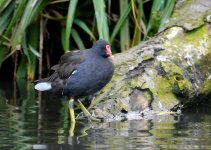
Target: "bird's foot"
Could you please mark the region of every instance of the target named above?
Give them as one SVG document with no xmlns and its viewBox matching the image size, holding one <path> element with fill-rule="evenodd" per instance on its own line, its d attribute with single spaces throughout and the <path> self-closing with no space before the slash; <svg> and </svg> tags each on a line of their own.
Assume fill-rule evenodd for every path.
<svg viewBox="0 0 211 150">
<path fill-rule="evenodd" d="M 102 120 L 94 117 L 92 116 L 86 116 L 90 122 L 92 121 L 101 122 Z"/>
<path fill-rule="evenodd" d="M 93 121 L 99 122 L 103 120 L 99 119 L 98 119 L 92 116 L 82 103 L 81 104 L 80 100 L 78 100 L 79 105 L 84 114 L 88 119 L 90 122 Z"/>
</svg>

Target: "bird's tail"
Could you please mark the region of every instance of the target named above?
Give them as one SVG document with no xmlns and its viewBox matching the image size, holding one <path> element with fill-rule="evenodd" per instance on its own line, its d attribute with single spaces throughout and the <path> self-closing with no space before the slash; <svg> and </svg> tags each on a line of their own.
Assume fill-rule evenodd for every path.
<svg viewBox="0 0 211 150">
<path fill-rule="evenodd" d="M 51 82 L 40 82 L 38 83 L 33 87 L 37 90 L 40 91 L 48 91 L 52 89 L 52 87 Z"/>
<path fill-rule="evenodd" d="M 52 89 L 52 84 L 51 86 L 50 78 L 48 77 L 46 78 L 45 78 L 33 81 L 34 84 L 35 82 L 35 84 L 34 88 L 39 91 L 48 91 Z"/>
</svg>

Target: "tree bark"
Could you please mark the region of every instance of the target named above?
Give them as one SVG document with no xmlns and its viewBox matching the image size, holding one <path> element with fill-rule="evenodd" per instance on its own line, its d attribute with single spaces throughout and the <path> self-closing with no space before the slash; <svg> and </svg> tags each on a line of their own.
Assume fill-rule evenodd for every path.
<svg viewBox="0 0 211 150">
<path fill-rule="evenodd" d="M 211 1 L 203 0 L 196 0 L 182 1 L 178 0 L 174 12 L 172 16 L 156 36 L 149 40 L 141 43 L 137 46 L 123 53 L 114 55 L 115 73 L 111 81 L 96 97 L 90 107 L 93 116 L 106 119 L 119 118 L 123 118 L 135 112 L 140 115 L 152 113 L 151 112 L 155 113 L 165 111 L 179 110 L 193 104 L 205 99 L 210 95 L 211 91 Z"/>
</svg>

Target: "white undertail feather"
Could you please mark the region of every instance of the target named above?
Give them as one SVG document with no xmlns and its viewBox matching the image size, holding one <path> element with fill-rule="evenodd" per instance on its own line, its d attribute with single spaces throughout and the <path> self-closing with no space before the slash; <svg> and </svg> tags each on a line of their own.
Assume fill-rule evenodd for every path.
<svg viewBox="0 0 211 150">
<path fill-rule="evenodd" d="M 34 88 L 39 91 L 47 91 L 52 89 L 51 83 L 49 82 L 40 82 L 42 83 L 37 83 Z"/>
</svg>

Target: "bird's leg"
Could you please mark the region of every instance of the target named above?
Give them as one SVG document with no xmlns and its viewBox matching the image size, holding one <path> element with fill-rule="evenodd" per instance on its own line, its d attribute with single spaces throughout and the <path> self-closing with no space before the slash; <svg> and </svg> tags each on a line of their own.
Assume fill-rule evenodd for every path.
<svg viewBox="0 0 211 150">
<path fill-rule="evenodd" d="M 102 121 L 99 119 L 97 119 L 92 116 L 91 115 L 87 109 L 85 107 L 80 101 L 79 99 L 78 101 L 79 105 L 84 114 L 89 120 L 90 121 Z"/>
<path fill-rule="evenodd" d="M 69 111 L 70 115 L 71 123 L 70 122 L 71 126 L 69 132 L 70 136 L 73 136 L 74 134 L 75 124 L 75 120 L 74 105 L 74 100 L 75 99 L 71 98 L 69 100 Z"/>
<path fill-rule="evenodd" d="M 69 111 L 70 115 L 71 123 L 75 123 L 75 119 L 74 106 L 74 100 L 75 99 L 71 98 L 69 100 Z"/>
</svg>

